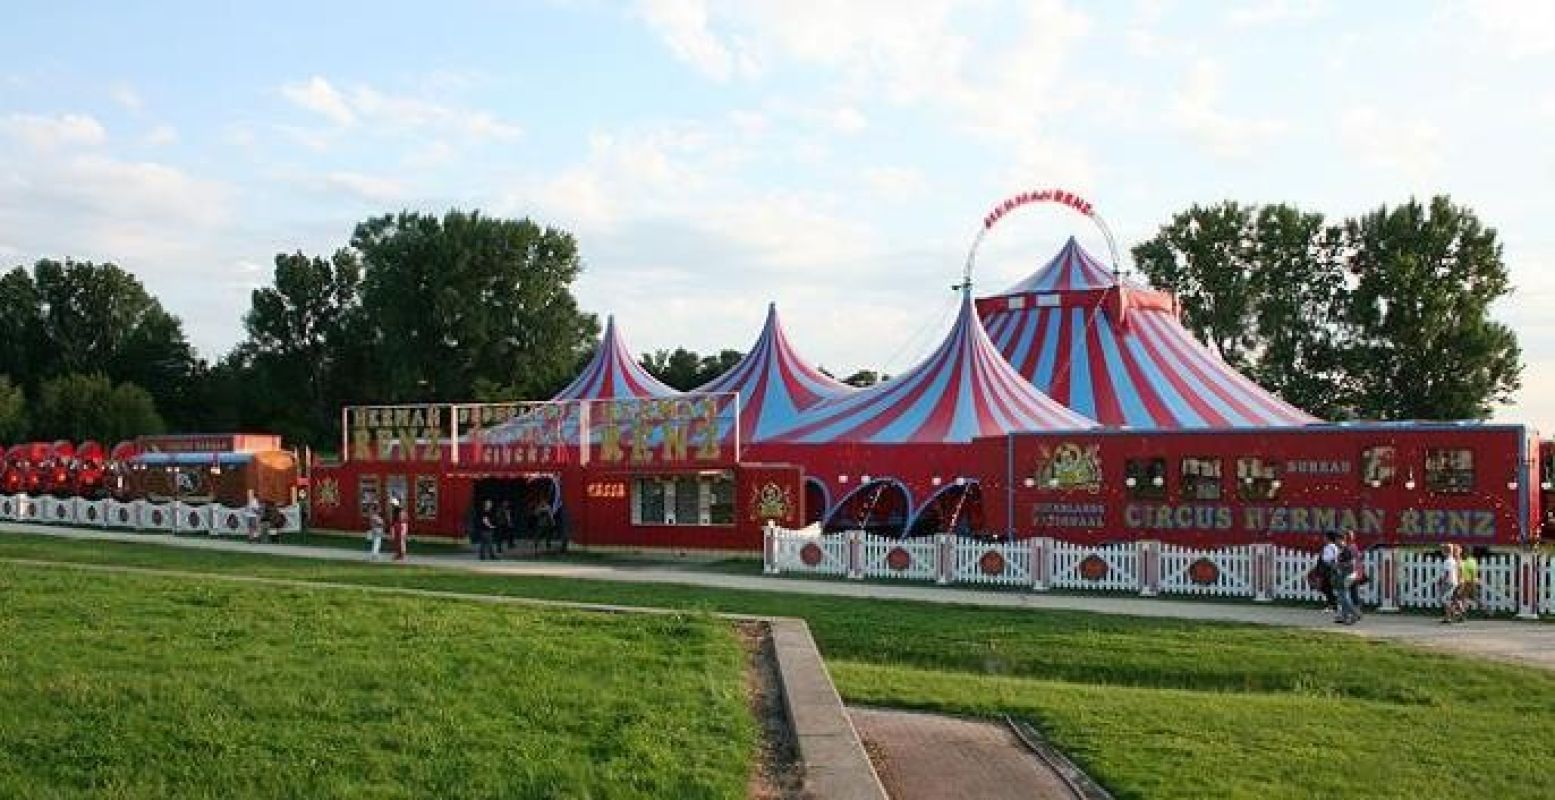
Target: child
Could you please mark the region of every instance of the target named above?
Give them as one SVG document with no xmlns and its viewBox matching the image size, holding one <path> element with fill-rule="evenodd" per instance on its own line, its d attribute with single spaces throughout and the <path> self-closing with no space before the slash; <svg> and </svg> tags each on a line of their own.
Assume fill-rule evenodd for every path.
<svg viewBox="0 0 1555 800">
<path fill-rule="evenodd" d="M 370 512 L 368 522 L 368 537 L 370 544 L 370 559 L 375 561 L 379 559 L 381 546 L 385 531 L 385 520 L 378 507 L 374 505 Z"/>
</svg>

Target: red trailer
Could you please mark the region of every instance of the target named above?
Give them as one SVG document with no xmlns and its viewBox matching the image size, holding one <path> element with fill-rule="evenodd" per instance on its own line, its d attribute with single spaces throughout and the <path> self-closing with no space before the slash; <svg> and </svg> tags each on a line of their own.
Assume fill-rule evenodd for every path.
<svg viewBox="0 0 1555 800">
<path fill-rule="evenodd" d="M 98 499 L 106 495 L 106 455 L 102 445 L 94 441 L 85 441 L 76 449 L 74 477 L 72 489 L 75 495 L 91 499 Z"/>
<path fill-rule="evenodd" d="M 989 510 L 997 529 L 1088 542 L 1149 539 L 1203 547 L 1269 541 L 1289 545 L 1311 545 L 1324 532 L 1352 528 L 1366 544 L 1421 544 L 1453 541 L 1473 545 L 1520 545 L 1538 541 L 1541 501 L 1536 434 L 1526 426 L 1465 423 L 1339 423 L 1247 430 L 1097 431 L 1019 433 L 998 439 L 1008 458 L 1006 498 Z"/>
</svg>

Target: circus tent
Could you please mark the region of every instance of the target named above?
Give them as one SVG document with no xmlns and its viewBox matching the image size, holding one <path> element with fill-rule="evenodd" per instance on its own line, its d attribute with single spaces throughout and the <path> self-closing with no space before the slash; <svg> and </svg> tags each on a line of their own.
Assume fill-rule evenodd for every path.
<svg viewBox="0 0 1555 800">
<path fill-rule="evenodd" d="M 765 324 L 753 347 L 735 366 L 721 376 L 694 390 L 698 392 L 739 392 L 741 405 L 740 436 L 747 442 L 761 441 L 794 424 L 800 414 L 821 402 L 853 393 L 855 389 L 828 376 L 800 358 L 788 338 L 774 304 L 769 304 Z"/>
<path fill-rule="evenodd" d="M 775 436 L 774 441 L 809 444 L 840 442 L 887 444 L 970 442 L 973 438 L 1020 430 L 1080 429 L 1094 427 L 1094 423 L 1043 395 L 1011 368 L 991 343 L 967 298 L 963 303 L 957 320 L 940 347 L 920 364 L 895 379 L 821 405 L 801 416 L 793 427 Z"/>
<path fill-rule="evenodd" d="M 1318 420 L 1272 395 L 1230 367 L 1180 324 L 1174 297 L 1120 278 L 1090 255 L 1071 237 L 1048 264 L 1001 295 L 980 299 L 976 306 L 991 339 L 1009 362 L 1037 388 L 1074 411 L 1108 425 L 1153 428 L 1249 427 L 1305 424 Z"/>
<path fill-rule="evenodd" d="M 582 400 L 668 397 L 678 393 L 649 374 L 632 355 L 611 315 L 608 319 L 601 343 L 593 358 L 574 381 L 555 395 L 554 400 Z"/>
</svg>

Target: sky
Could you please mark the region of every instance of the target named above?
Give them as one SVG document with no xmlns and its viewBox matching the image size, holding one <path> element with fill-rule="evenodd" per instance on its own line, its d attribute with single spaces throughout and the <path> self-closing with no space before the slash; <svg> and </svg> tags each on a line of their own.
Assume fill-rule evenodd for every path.
<svg viewBox="0 0 1555 800">
<path fill-rule="evenodd" d="M 1126 251 L 1193 202 L 1289 203 L 1336 218 L 1445 192 L 1498 231 L 1516 291 L 1495 312 L 1516 330 L 1525 353 L 1524 389 L 1496 418 L 1555 427 L 1555 45 L 1555 3 L 1534 2 L 1066 2 L 1062 0 L 548 0 L 422 4 L 208 1 L 134 4 L 13 0 L 0 29 L 0 266 L 66 257 L 115 262 L 137 275 L 183 323 L 202 356 L 216 359 L 240 339 L 250 290 L 267 282 L 277 252 L 329 253 L 346 244 L 355 223 L 383 212 L 464 209 L 537 220 L 576 233 L 586 268 L 575 289 L 585 311 L 614 315 L 631 348 L 748 349 L 774 300 L 800 353 L 841 375 L 863 367 L 899 374 L 934 347 L 951 321 L 957 282 L 983 215 L 1003 197 L 1031 188 L 1064 187 L 1092 201 Z M 990 233 L 975 261 L 976 292 L 995 293 L 1040 265 L 1071 235 L 1098 256 L 1107 246 L 1091 220 L 1055 205 L 1013 213 Z"/>
</svg>

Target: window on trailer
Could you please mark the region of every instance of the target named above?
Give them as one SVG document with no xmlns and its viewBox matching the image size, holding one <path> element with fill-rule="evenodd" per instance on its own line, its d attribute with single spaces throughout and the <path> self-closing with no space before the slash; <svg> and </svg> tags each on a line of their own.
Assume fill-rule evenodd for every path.
<svg viewBox="0 0 1555 800">
<path fill-rule="evenodd" d="M 1237 488 L 1239 500 L 1248 501 L 1263 501 L 1272 500 L 1277 497 L 1281 483 L 1279 479 L 1278 466 L 1274 463 L 1265 461 L 1259 457 L 1242 457 L 1237 460 Z"/>
<path fill-rule="evenodd" d="M 1222 463 L 1220 458 L 1203 458 L 1187 457 L 1181 463 L 1183 500 L 1218 500 L 1222 498 Z"/>
<path fill-rule="evenodd" d="M 1467 493 L 1473 490 L 1475 477 L 1473 460 L 1473 451 L 1468 449 L 1431 449 L 1426 451 L 1425 474 L 1427 488 L 1434 492 L 1449 493 Z"/>
<path fill-rule="evenodd" d="M 1125 465 L 1125 485 L 1131 499 L 1150 500 L 1165 500 L 1168 489 L 1166 479 L 1166 460 L 1162 458 L 1128 459 Z"/>
</svg>

